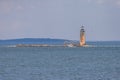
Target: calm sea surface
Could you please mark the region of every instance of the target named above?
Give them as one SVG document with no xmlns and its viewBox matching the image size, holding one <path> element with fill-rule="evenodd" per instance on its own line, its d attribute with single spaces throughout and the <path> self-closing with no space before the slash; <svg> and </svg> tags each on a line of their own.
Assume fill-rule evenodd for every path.
<svg viewBox="0 0 120 80">
<path fill-rule="evenodd" d="M 75 47 L 71 48 L 65 47 L 9 47 L 1 46 L 0 49 L 0 80 L 120 80 L 120 42 L 94 42 L 89 44 L 93 44 L 93 46 L 87 47 Z"/>
</svg>

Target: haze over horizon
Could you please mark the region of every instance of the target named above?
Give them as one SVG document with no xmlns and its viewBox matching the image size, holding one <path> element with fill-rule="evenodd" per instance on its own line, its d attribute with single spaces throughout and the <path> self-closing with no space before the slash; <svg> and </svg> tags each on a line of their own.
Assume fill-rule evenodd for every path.
<svg viewBox="0 0 120 80">
<path fill-rule="evenodd" d="M 120 31 L 120 0 L 0 0 L 0 40 L 3 39 L 8 39 L 27 38 L 53 38 L 62 39 L 79 40 L 79 35 L 81 25 L 85 26 L 86 34 L 86 40 L 89 41 L 120 41 L 120 35 L 119 37 Z"/>
</svg>

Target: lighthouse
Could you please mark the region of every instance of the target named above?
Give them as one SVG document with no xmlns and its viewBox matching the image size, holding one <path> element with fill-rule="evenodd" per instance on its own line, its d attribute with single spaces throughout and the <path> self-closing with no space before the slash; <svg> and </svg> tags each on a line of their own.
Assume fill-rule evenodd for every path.
<svg viewBox="0 0 120 80">
<path fill-rule="evenodd" d="M 78 45 L 83 46 L 86 44 L 85 36 L 85 33 L 84 26 L 82 26 L 80 30 L 80 44 Z"/>
</svg>

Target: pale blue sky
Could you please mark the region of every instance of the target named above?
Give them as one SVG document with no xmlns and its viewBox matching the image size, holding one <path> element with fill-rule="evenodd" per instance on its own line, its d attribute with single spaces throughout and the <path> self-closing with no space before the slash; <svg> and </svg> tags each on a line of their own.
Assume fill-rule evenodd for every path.
<svg viewBox="0 0 120 80">
<path fill-rule="evenodd" d="M 79 40 L 79 36 L 80 26 L 84 25 L 86 30 L 86 36 L 87 41 L 96 41 L 116 40 L 120 40 L 120 0 L 0 0 L 0 39 L 6 39 L 25 38 L 55 38 L 64 39 Z"/>
</svg>

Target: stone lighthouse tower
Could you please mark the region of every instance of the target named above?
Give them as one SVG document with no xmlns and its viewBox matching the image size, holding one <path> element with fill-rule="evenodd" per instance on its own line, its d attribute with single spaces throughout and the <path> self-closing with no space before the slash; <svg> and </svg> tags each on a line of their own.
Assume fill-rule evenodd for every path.
<svg viewBox="0 0 120 80">
<path fill-rule="evenodd" d="M 82 26 L 80 30 L 80 46 L 84 46 L 86 43 L 85 37 L 85 33 L 84 26 Z"/>
</svg>

